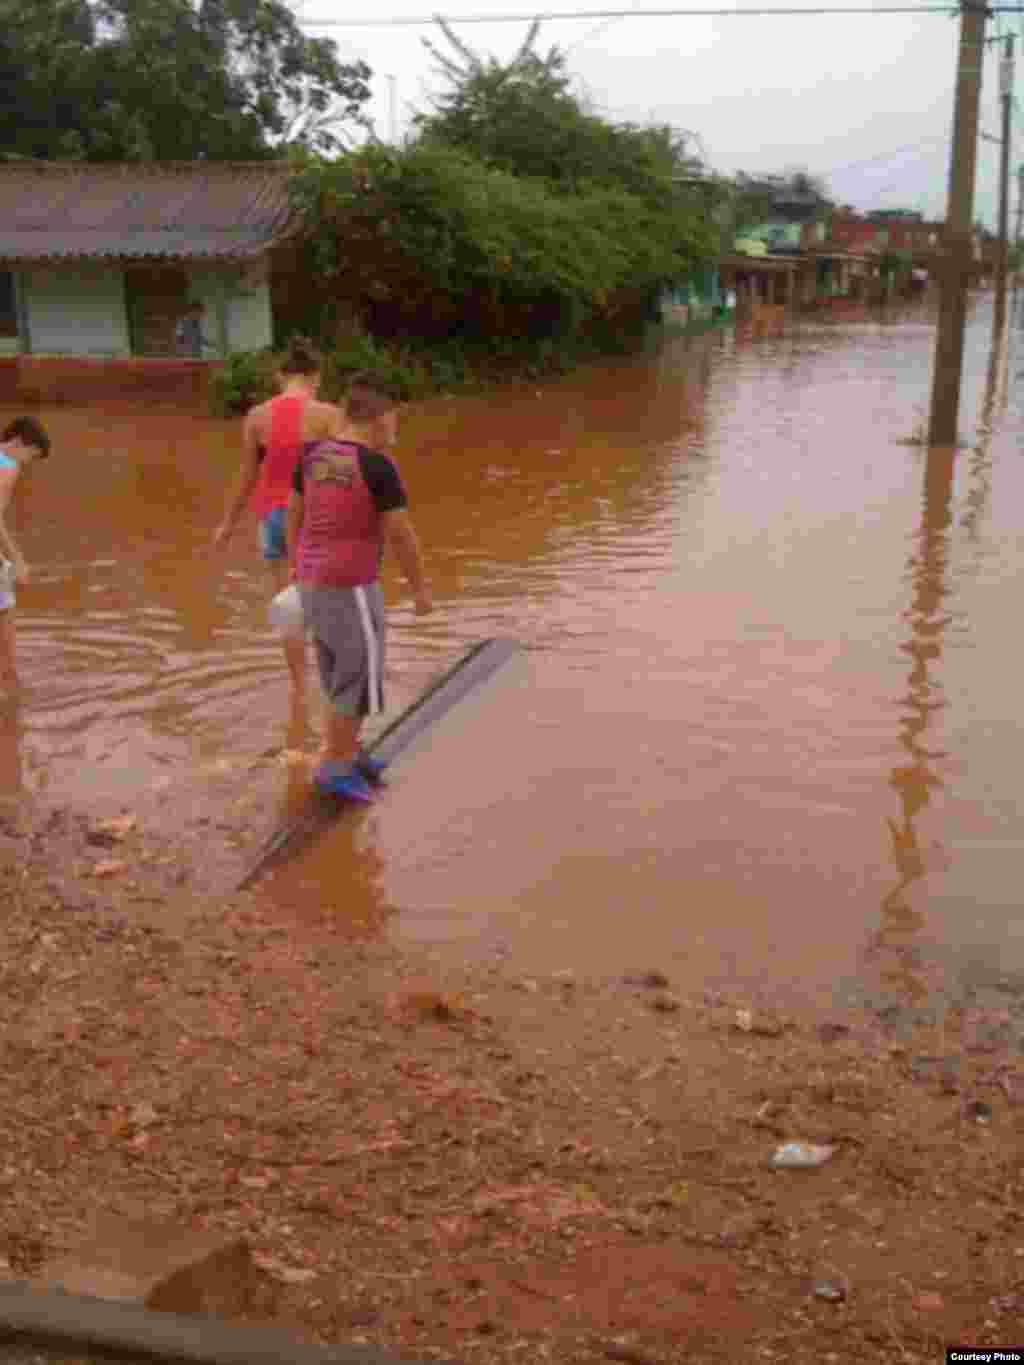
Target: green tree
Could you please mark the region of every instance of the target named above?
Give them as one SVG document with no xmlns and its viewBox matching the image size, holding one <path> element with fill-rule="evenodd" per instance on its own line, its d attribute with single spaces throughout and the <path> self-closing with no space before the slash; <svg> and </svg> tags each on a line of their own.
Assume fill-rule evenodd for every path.
<svg viewBox="0 0 1024 1365">
<path fill-rule="evenodd" d="M 418 336 L 425 341 L 457 333 L 473 344 L 489 344 L 503 337 L 544 338 L 564 336 L 592 322 L 635 316 L 661 288 L 679 281 L 714 252 L 714 241 L 702 217 L 679 218 L 670 205 L 651 203 L 616 185 L 593 185 L 573 195 L 560 192 L 540 178 L 519 176 L 485 163 L 464 150 L 424 138 L 399 151 L 371 145 L 331 162 L 311 158 L 294 183 L 297 203 L 313 224 L 310 271 L 325 311 L 318 330 L 331 345 L 332 312 L 347 323 L 357 317 L 373 335 L 388 338 Z"/>
<path fill-rule="evenodd" d="M 678 176 L 691 172 L 698 163 L 688 137 L 667 126 L 646 127 L 608 122 L 586 108 L 572 91 L 566 56 L 555 45 L 542 55 L 535 46 L 541 24 L 535 21 L 515 56 L 507 64 L 478 54 L 465 44 L 443 19 L 437 19 L 452 51 L 448 53 L 429 40 L 424 40 L 450 90 L 435 101 L 434 111 L 417 119 L 420 136 L 460 149 L 511 174 L 539 179 L 566 193 L 597 185 L 616 186 L 650 201 L 665 203 Z"/>
<path fill-rule="evenodd" d="M 0 0 L 0 153 L 37 157 L 72 157 L 96 160 L 143 159 L 255 159 L 275 154 L 285 144 L 299 144 L 327 153 L 343 145 L 342 125 L 357 119 L 368 96 L 369 68 L 362 63 L 342 64 L 332 40 L 307 38 L 282 0 L 32 0 Z"/>
<path fill-rule="evenodd" d="M 311 157 L 293 184 L 298 206 L 312 225 L 307 275 L 318 283 L 308 314 L 327 347 L 359 332 L 408 350 L 416 342 L 436 362 L 440 348 L 461 348 L 462 354 L 543 365 L 583 349 L 628 349 L 655 314 L 658 296 L 714 256 L 718 241 L 702 195 L 683 184 L 698 166 L 687 137 L 670 128 L 610 124 L 586 109 L 571 90 L 565 57 L 557 48 L 538 53 L 536 21 L 510 63 L 478 56 L 440 19 L 452 55 L 428 43 L 450 88 L 417 123 L 416 134 L 400 151 L 371 143 L 334 161 Z"/>
</svg>

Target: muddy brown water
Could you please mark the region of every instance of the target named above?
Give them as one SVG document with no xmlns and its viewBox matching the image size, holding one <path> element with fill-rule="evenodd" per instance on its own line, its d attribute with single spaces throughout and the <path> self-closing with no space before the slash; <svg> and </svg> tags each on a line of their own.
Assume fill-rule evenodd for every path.
<svg viewBox="0 0 1024 1365">
<path fill-rule="evenodd" d="M 401 704 L 475 640 L 504 634 L 523 641 L 525 656 L 397 766 L 389 793 L 260 892 L 282 912 L 434 946 L 440 958 L 503 953 L 527 974 L 562 969 L 601 974 L 658 966 L 685 989 L 738 980 L 769 994 L 830 1002 L 877 989 L 921 999 L 936 982 L 1024 974 L 1024 838 L 1020 817 L 1024 481 L 1014 333 L 990 432 L 983 419 L 991 305 L 983 297 L 971 313 L 962 425 L 969 443 L 954 460 L 906 443 L 926 411 L 933 338 L 929 316 L 793 328 L 787 337 L 742 344 L 725 333 L 674 341 L 656 356 L 605 363 L 556 383 L 428 404 L 407 418 L 398 450 L 440 605 L 434 618 L 414 618 L 389 569 L 391 702 Z M 266 585 L 248 524 L 222 557 L 207 548 L 238 458 L 239 424 L 173 413 L 57 408 L 45 412 L 57 452 L 21 492 L 15 518 L 36 577 L 20 594 L 20 645 L 27 695 L 16 726 L 0 727 L 4 782 L 78 803 L 135 801 L 160 784 L 221 767 L 227 801 L 255 780 L 286 785 L 285 769 L 230 779 L 232 760 L 282 743 L 286 690 L 282 661 L 265 624 Z"/>
</svg>

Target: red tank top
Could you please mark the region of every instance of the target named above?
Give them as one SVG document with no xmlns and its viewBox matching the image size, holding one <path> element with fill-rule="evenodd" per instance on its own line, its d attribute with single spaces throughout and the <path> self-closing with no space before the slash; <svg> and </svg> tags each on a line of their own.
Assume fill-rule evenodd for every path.
<svg viewBox="0 0 1024 1365">
<path fill-rule="evenodd" d="M 257 516 L 262 518 L 278 507 L 287 505 L 295 466 L 302 454 L 302 420 L 307 397 L 301 394 L 283 394 L 270 401 L 270 430 L 261 467 L 260 479 L 253 496 L 253 505 Z"/>
</svg>

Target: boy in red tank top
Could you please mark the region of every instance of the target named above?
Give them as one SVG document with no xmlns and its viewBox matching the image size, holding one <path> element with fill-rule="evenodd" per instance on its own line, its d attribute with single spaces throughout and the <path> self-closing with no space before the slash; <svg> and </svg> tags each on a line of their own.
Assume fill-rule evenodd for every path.
<svg viewBox="0 0 1024 1365">
<path fill-rule="evenodd" d="M 251 503 L 256 516 L 260 553 L 268 568 L 273 596 L 288 586 L 289 579 L 285 531 L 285 520 L 293 473 L 306 442 L 322 439 L 343 421 L 339 408 L 316 400 L 322 362 L 319 353 L 307 338 L 293 337 L 278 373 L 281 394 L 249 411 L 243 429 L 243 454 L 240 468 L 230 495 L 224 517 L 214 536 L 214 548 L 226 546 L 244 510 Z M 282 641 L 292 683 L 292 722 L 297 729 L 305 726 L 306 650 L 304 631 Z"/>
</svg>

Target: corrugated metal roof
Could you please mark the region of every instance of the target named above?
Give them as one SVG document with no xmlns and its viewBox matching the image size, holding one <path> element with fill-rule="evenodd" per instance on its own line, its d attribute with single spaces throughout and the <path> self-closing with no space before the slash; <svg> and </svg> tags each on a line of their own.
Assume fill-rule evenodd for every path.
<svg viewBox="0 0 1024 1365">
<path fill-rule="evenodd" d="M 11 263 L 52 260 L 168 258 L 198 260 L 256 256 L 296 230 L 300 224 L 291 207 L 287 187 L 291 169 L 284 163 L 90 163 L 0 161 L 0 260 Z"/>
</svg>

